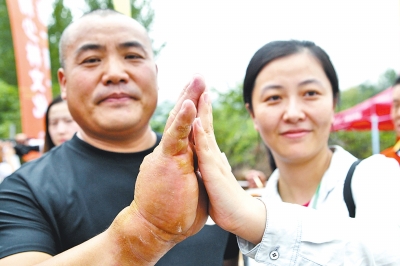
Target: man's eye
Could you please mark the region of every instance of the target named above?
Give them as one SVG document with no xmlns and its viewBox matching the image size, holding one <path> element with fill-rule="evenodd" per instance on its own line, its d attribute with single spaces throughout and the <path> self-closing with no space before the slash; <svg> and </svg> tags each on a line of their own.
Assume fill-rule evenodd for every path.
<svg viewBox="0 0 400 266">
<path fill-rule="evenodd" d="M 143 58 L 139 55 L 135 54 L 130 54 L 132 55 L 126 55 L 125 58 L 128 59 L 138 59 Z"/>
<path fill-rule="evenodd" d="M 98 58 L 90 58 L 85 60 L 84 59 L 83 63 L 90 63 L 88 64 L 93 63 L 100 62 L 100 59 Z"/>
</svg>

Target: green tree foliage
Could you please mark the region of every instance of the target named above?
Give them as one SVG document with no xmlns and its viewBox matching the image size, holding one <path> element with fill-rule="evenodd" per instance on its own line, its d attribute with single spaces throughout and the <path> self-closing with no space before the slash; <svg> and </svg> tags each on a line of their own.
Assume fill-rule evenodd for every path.
<svg viewBox="0 0 400 266">
<path fill-rule="evenodd" d="M 6 4 L 6 0 L 0 0 L 0 52 L 1 56 L 0 65 L 0 79 L 7 83 L 12 85 L 17 86 L 17 81 L 15 61 L 11 30 L 10 28 L 10 24 L 7 6 Z"/>
<path fill-rule="evenodd" d="M 380 76 L 376 84 L 369 82 L 362 83 L 358 86 L 346 90 L 341 92 L 340 100 L 337 106 L 337 110 L 338 112 L 349 108 L 369 98 L 390 87 L 395 81 L 397 76 L 396 72 L 392 69 L 388 69 Z"/>
<path fill-rule="evenodd" d="M 329 143 L 339 145 L 343 147 L 351 153 L 358 158 L 365 158 L 372 155 L 372 144 L 371 131 L 341 131 L 337 132 L 331 132 Z M 396 136 L 394 131 L 379 131 L 380 143 L 380 149 L 382 150 L 389 147 L 394 145 Z"/>
<path fill-rule="evenodd" d="M 88 6 L 89 10 L 102 9 L 108 8 L 110 9 L 114 9 L 113 5 L 112 0 L 85 0 L 85 1 Z"/>
<path fill-rule="evenodd" d="M 150 121 L 151 128 L 156 132 L 161 133 L 163 133 L 166 121 L 167 121 L 169 113 L 173 108 L 175 104 L 169 101 L 165 101 L 159 104 L 158 104 L 157 108 L 154 113 Z"/>
<path fill-rule="evenodd" d="M 245 107 L 242 97 L 242 86 L 240 85 L 226 92 L 217 92 L 218 97 L 213 106 L 214 130 L 219 147 L 226 155 L 237 178 L 240 178 L 240 170 L 244 168 L 255 168 L 267 172 L 269 171 L 265 147 L 254 127 L 250 116 Z"/>
<path fill-rule="evenodd" d="M 9 137 L 9 129 L 12 124 L 16 127 L 16 132 L 21 132 L 20 115 L 20 111 L 19 113 L 20 108 L 19 99 L 18 89 L 14 86 L 8 84 L 1 80 L 0 81 L 0 96 L 1 94 L 0 101 L 0 138 L 4 139 Z"/>
<path fill-rule="evenodd" d="M 148 32 L 151 32 L 151 27 L 153 22 L 154 16 L 154 12 L 151 6 L 151 0 L 135 1 L 137 0 L 130 0 L 131 6 L 131 17 L 135 19 L 142 25 L 146 28 Z M 114 9 L 113 2 L 112 0 L 84 0 L 88 6 L 88 11 L 100 8 L 105 8 Z M 164 43 L 157 48 L 153 47 L 153 51 L 155 56 L 157 56 L 166 44 Z"/>
<path fill-rule="evenodd" d="M 61 35 L 64 29 L 72 22 L 73 18 L 72 14 L 70 9 L 64 6 L 64 0 L 56 0 L 53 5 L 53 15 L 49 24 L 48 29 L 49 45 L 51 65 L 52 91 L 53 98 L 54 97 L 60 94 L 60 87 L 58 83 L 57 71 L 60 67 L 59 56 L 59 51 L 58 46 Z"/>
<path fill-rule="evenodd" d="M 134 18 L 140 23 L 148 30 L 152 29 L 151 28 L 151 25 L 153 21 L 154 13 L 150 6 L 151 1 L 138 1 L 132 0 L 130 1 L 131 5 L 131 17 Z M 99 9 L 100 8 L 104 9 L 105 8 L 114 9 L 113 2 L 112 0 L 85 0 L 85 1 L 88 6 L 89 10 Z"/>
<path fill-rule="evenodd" d="M 369 82 L 363 83 L 358 86 L 342 92 L 340 101 L 337 107 L 337 111 L 345 110 L 369 98 L 390 87 L 394 82 L 396 78 L 396 72 L 392 69 L 387 69 L 380 77 L 376 84 Z M 372 155 L 372 148 L 371 131 L 340 131 L 338 132 L 332 132 L 330 136 L 330 143 L 340 145 L 359 158 L 365 158 Z M 380 141 L 380 146 L 381 150 L 392 146 L 396 137 L 394 131 L 379 131 Z"/>
</svg>

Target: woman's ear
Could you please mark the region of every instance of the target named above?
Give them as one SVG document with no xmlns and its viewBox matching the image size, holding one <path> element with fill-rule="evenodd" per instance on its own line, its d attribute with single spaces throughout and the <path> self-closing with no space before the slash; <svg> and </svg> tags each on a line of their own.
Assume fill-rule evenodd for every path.
<svg viewBox="0 0 400 266">
<path fill-rule="evenodd" d="M 249 113 L 253 120 L 254 117 L 254 114 L 252 109 L 250 107 L 249 103 L 246 103 L 245 106 L 246 109 Z"/>
<path fill-rule="evenodd" d="M 246 103 L 245 106 L 247 111 L 248 111 L 253 122 L 254 129 L 258 132 L 259 131 L 258 128 L 257 122 L 253 111 L 250 106 L 249 103 Z"/>
<path fill-rule="evenodd" d="M 333 108 L 331 122 L 333 125 L 335 118 L 335 111 L 338 101 L 338 97 L 335 97 L 333 101 Z"/>
</svg>

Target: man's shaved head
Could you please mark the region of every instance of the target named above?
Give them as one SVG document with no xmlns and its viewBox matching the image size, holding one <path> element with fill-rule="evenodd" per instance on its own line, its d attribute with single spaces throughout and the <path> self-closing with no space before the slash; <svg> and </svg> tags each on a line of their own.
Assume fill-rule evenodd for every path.
<svg viewBox="0 0 400 266">
<path fill-rule="evenodd" d="M 66 49 L 70 41 L 71 34 L 73 34 L 73 29 L 84 20 L 89 17 L 96 16 L 102 17 L 115 16 L 120 16 L 125 19 L 130 19 L 133 23 L 137 24 L 137 27 L 142 29 L 143 33 L 147 36 L 149 42 L 151 45 L 151 41 L 146 29 L 138 22 L 132 18 L 129 17 L 121 13 L 111 9 L 97 9 L 86 13 L 76 21 L 75 21 L 66 27 L 61 36 L 59 43 L 59 60 L 61 68 L 65 68 L 65 61 Z"/>
</svg>

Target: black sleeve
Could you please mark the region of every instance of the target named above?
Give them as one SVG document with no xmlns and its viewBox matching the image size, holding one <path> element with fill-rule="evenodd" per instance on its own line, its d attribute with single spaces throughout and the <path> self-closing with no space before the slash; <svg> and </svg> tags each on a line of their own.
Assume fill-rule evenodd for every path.
<svg viewBox="0 0 400 266">
<path fill-rule="evenodd" d="M 229 235 L 227 245 L 225 250 L 224 257 L 225 260 L 234 258 L 239 256 L 239 249 L 236 235 L 229 233 Z"/>
<path fill-rule="evenodd" d="M 21 252 L 32 251 L 40 251 L 54 256 L 56 252 L 56 247 L 51 228 L 44 217 L 43 212 L 36 201 L 24 179 L 14 173 L 3 181 L 0 186 L 0 258 Z"/>
</svg>

